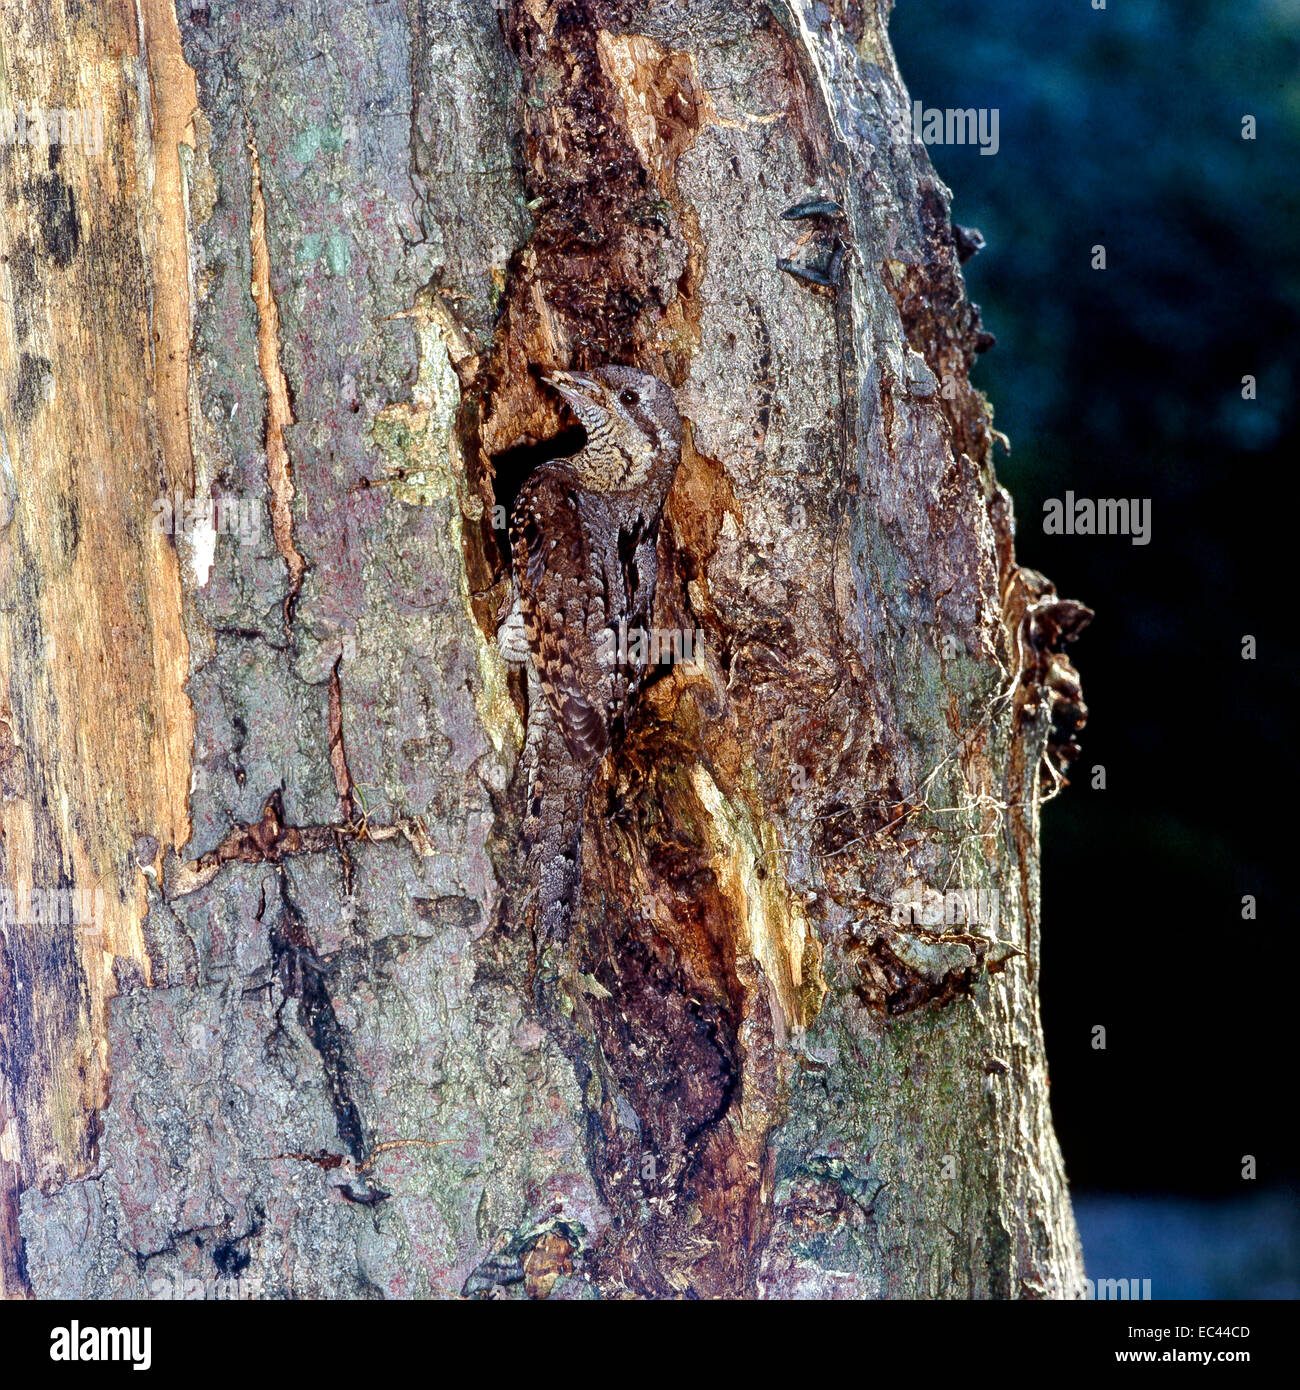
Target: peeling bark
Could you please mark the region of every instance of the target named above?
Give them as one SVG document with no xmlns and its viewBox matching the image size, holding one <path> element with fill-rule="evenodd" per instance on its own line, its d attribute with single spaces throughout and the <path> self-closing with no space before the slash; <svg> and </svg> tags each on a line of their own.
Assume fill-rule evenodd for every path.
<svg viewBox="0 0 1300 1390">
<path fill-rule="evenodd" d="M 0 960 L 0 1276 L 13 1294 L 145 1297 L 159 1278 L 252 1279 L 266 1296 L 1057 1297 L 1080 1294 L 1082 1267 L 1050 1115 L 1036 990 L 1039 808 L 1060 787 L 1087 710 L 1063 648 L 1089 616 L 1013 561 L 1011 502 L 994 478 L 992 415 L 968 374 L 990 342 L 960 276 L 976 237 L 950 224 L 947 193 L 914 140 L 883 5 L 526 0 L 314 7 L 249 0 L 238 8 L 144 5 L 145 25 L 54 7 L 83 76 L 117 52 L 148 82 L 103 85 L 114 195 L 96 199 L 16 146 L 1 155 L 8 281 L 44 296 L 40 317 L 9 293 L 0 342 L 9 603 L 0 615 L 4 864 L 9 883 L 107 885 L 112 906 L 98 941 L 65 924 L 7 928 Z M 538 370 L 634 363 L 674 385 L 687 429 L 660 541 L 656 629 L 700 637 L 695 661 L 664 664 L 594 786 L 586 807 L 578 996 L 539 1010 L 518 845 L 524 692 L 494 645 L 509 590 L 500 512 L 563 425 Z M 172 537 L 145 526 L 156 493 L 245 502 L 267 526 Z M 49 34 L 8 14 L 0 23 L 0 67 L 11 87 L 53 50 Z M 94 655 L 117 609 L 132 616 L 101 695 Z M 73 332 L 87 302 L 105 317 L 87 368 Z M 36 651 L 46 632 L 72 632 L 70 675 Z M 89 487 L 84 440 L 94 428 L 113 488 Z"/>
</svg>

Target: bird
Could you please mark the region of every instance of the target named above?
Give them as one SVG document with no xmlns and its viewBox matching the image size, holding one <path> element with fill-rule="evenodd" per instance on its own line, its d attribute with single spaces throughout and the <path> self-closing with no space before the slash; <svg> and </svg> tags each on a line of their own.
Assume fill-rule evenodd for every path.
<svg viewBox="0 0 1300 1390">
<path fill-rule="evenodd" d="M 550 944 L 564 951 L 577 913 L 580 892 L 582 819 L 586 798 L 600 761 L 620 744 L 649 667 L 657 570 L 656 548 L 663 510 L 681 454 L 682 425 L 671 387 L 657 376 L 626 366 L 604 366 L 585 372 L 555 370 L 541 377 L 568 405 L 586 432 L 586 442 L 574 456 L 544 461 L 526 477 L 510 513 L 509 528 L 514 599 L 497 639 L 505 658 L 527 666 L 528 703 L 524 758 L 528 781 L 522 833 L 528 880 L 537 886 L 538 904 L 534 922 L 539 957 Z"/>
</svg>

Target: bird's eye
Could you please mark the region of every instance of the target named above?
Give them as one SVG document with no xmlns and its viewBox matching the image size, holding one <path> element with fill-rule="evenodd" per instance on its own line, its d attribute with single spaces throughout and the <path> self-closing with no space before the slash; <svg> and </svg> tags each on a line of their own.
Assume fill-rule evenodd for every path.
<svg viewBox="0 0 1300 1390">
<path fill-rule="evenodd" d="M 631 388 L 627 388 L 620 394 L 620 400 L 624 405 L 630 407 L 635 406 L 640 403 L 640 398 L 637 392 Z"/>
</svg>

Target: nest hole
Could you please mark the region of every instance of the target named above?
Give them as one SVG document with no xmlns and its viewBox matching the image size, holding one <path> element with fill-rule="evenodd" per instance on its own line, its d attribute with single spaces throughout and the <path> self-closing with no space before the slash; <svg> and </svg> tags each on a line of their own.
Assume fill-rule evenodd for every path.
<svg viewBox="0 0 1300 1390">
<path fill-rule="evenodd" d="M 580 451 L 586 442 L 586 431 L 579 425 L 572 425 L 541 443 L 518 444 L 491 457 L 493 494 L 496 506 L 502 509 L 495 516 L 508 519 L 519 492 L 526 480 L 537 467 L 548 460 L 570 457 Z M 511 554 L 508 525 L 494 525 L 494 535 L 505 567 L 509 572 L 511 565 Z"/>
</svg>

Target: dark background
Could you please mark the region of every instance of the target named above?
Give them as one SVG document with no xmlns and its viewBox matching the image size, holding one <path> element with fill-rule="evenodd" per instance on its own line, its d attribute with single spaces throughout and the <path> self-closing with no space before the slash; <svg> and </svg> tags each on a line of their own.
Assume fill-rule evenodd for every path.
<svg viewBox="0 0 1300 1390">
<path fill-rule="evenodd" d="M 1000 151 L 932 145 L 929 157 L 953 193 L 953 221 L 982 230 L 988 247 L 964 267 L 969 291 L 998 342 L 973 370 L 1013 448 L 996 466 L 1017 504 L 1017 557 L 1096 610 L 1096 621 L 1071 650 L 1091 713 L 1071 787 L 1044 811 L 1042 999 L 1056 1119 L 1093 1277 L 1158 1274 L 1156 1295 L 1300 1294 L 1297 1248 L 1291 873 L 1297 668 L 1287 610 L 1294 582 L 1300 255 L 1300 5 L 1294 0 L 1114 0 L 1102 11 L 1086 0 L 898 0 L 891 32 L 909 94 L 929 107 L 999 108 Z M 1152 498 L 1151 538 L 1045 536 L 1042 501 L 1070 489 L 1080 496 Z M 1241 897 L 1257 896 L 1258 921 L 1242 921 Z M 1241 400 L 1243 375 L 1257 377 L 1257 400 Z M 1255 662 L 1240 657 L 1245 633 L 1260 643 Z M 1242 1181 L 1244 1154 L 1256 1156 L 1258 1179 Z M 1108 269 L 1091 269 L 1093 245 L 1105 245 Z M 1105 766 L 1106 790 L 1091 789 L 1093 765 Z M 1106 1026 L 1106 1051 L 1092 1049 L 1093 1026 Z M 1244 115 L 1256 117 L 1257 139 L 1242 140 Z"/>
</svg>

